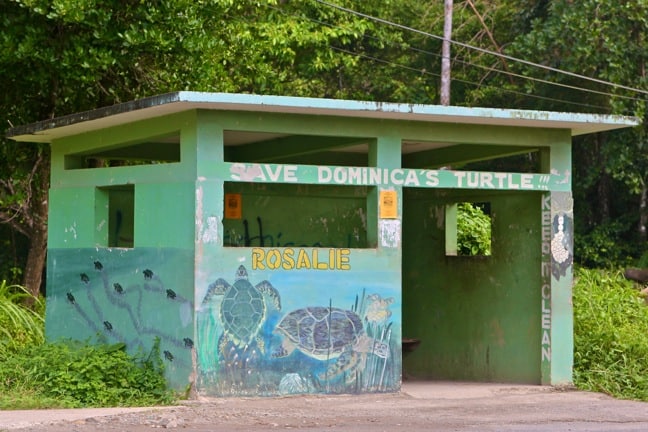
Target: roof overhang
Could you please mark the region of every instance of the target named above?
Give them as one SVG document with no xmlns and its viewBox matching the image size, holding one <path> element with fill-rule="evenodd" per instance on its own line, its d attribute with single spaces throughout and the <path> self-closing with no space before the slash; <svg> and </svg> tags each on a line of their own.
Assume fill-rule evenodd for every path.
<svg viewBox="0 0 648 432">
<path fill-rule="evenodd" d="M 556 129 L 569 129 L 573 136 L 636 126 L 640 124 L 640 119 L 625 116 L 503 109 L 392 103 L 245 94 L 215 93 L 181 91 L 155 96 L 12 128 L 8 130 L 7 137 L 17 141 L 50 143 L 56 139 L 170 114 L 196 109 L 299 114 L 409 121 Z"/>
</svg>

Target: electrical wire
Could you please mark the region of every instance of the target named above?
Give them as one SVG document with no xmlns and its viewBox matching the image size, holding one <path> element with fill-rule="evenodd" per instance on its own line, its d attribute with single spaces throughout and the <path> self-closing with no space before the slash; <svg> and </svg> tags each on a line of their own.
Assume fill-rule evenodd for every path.
<svg viewBox="0 0 648 432">
<path fill-rule="evenodd" d="M 613 98 L 623 99 L 642 102 L 644 99 L 605 92 L 547 80 L 533 77 L 482 65 L 475 63 L 454 58 L 452 63 L 458 63 L 479 68 L 484 70 L 540 83 L 588 93 L 603 95 Z M 308 20 L 312 22 L 332 28 L 343 29 L 342 27 L 326 22 L 302 15 L 291 14 L 273 6 L 267 5 L 267 7 L 287 16 Z M 408 50 L 431 56 L 441 57 L 441 54 L 410 46 L 406 46 Z M 608 109 L 600 106 L 587 104 L 572 102 L 566 100 L 554 98 L 545 98 L 553 101 L 569 103 L 582 106 L 595 107 L 602 109 Z M 363 38 L 369 38 L 389 45 L 389 41 L 369 35 L 363 35 Z M 459 81 L 478 86 L 481 84 L 453 78 L 453 81 Z M 492 87 L 505 91 L 515 93 L 515 91 L 490 85 Z M 519 94 L 524 94 L 529 97 L 543 98 L 535 95 L 517 92 Z M 404 69 L 417 70 L 401 65 Z M 396 62 L 391 65 L 398 66 Z M 350 54 L 356 54 L 352 52 L 347 52 Z M 430 74 L 436 76 L 440 76 L 437 74 Z M 356 55 L 362 56 L 361 53 Z"/>
<path fill-rule="evenodd" d="M 489 67 L 470 62 L 454 59 L 453 62 L 458 62 L 463 64 L 506 75 L 527 80 L 569 89 L 589 93 L 603 95 L 615 98 L 637 101 L 644 101 L 645 99 L 629 96 L 620 95 L 612 93 L 585 88 L 567 84 L 555 82 L 539 78 L 524 75 L 508 71 L 497 69 L 493 67 Z M 430 55 L 441 57 L 441 55 L 436 53 L 431 52 L 417 48 L 412 47 L 411 50 L 418 51 Z"/>
<path fill-rule="evenodd" d="M 475 67 L 489 71 L 541 83 L 570 89 L 578 91 L 586 92 L 604 95 L 615 98 L 627 99 L 637 101 L 643 101 L 643 99 L 604 92 L 536 78 L 501 70 L 454 58 L 453 62 Z M 609 107 L 584 103 L 574 102 L 569 100 L 536 95 L 531 93 L 526 93 L 489 84 L 488 87 L 509 93 L 531 98 L 597 109 L 605 112 L 609 111 Z M 386 60 L 347 50 L 329 45 L 329 48 L 352 55 L 382 63 L 423 74 L 439 77 L 440 75 Z M 343 27 L 302 15 L 297 15 L 269 5 L 265 6 L 287 16 L 295 18 L 307 20 L 331 28 L 343 29 Z M 412 51 L 419 52 L 429 56 L 441 57 L 440 54 L 407 45 L 406 49 Z M 454 78 L 453 81 L 462 83 L 478 87 L 482 87 L 486 85 L 480 83 Z M 389 41 L 366 34 L 362 38 L 369 38 L 387 44 L 391 44 Z"/>
<path fill-rule="evenodd" d="M 341 48 L 329 45 L 329 48 L 346 54 L 353 55 L 380 63 L 387 64 L 422 74 L 440 77 L 440 74 L 435 73 L 392 62 L 382 59 L 354 52 Z M 488 87 L 494 88 L 506 92 L 518 95 L 542 100 L 567 104 L 603 110 L 608 110 L 608 108 L 601 106 L 584 103 L 574 102 L 566 100 L 524 93 L 519 91 L 489 85 Z M 475 86 L 482 87 L 483 85 L 475 82 L 454 78 L 453 81 Z"/>
<path fill-rule="evenodd" d="M 623 85 L 571 72 L 532 62 L 489 50 L 452 40 L 448 40 L 452 44 L 495 56 L 504 59 L 509 60 L 553 72 L 558 73 L 612 87 L 631 91 L 648 95 L 648 90 L 644 90 Z M 445 38 L 400 24 L 380 18 L 369 15 L 322 0 L 312 0 L 323 5 L 377 22 L 412 32 L 443 41 Z"/>
</svg>

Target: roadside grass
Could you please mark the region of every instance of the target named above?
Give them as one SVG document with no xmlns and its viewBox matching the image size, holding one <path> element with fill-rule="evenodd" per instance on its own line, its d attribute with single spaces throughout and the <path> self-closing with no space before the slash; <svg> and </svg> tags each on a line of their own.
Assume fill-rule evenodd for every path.
<svg viewBox="0 0 648 432">
<path fill-rule="evenodd" d="M 130 355 L 126 352 L 125 345 L 120 343 L 111 345 L 84 343 L 72 341 L 60 341 L 56 343 L 47 343 L 23 349 L 3 359 L 0 368 L 0 409 L 59 408 L 86 407 L 147 406 L 171 404 L 174 400 L 174 395 L 168 388 L 163 372 L 163 367 L 157 342 L 151 352 L 147 354 Z"/>
<path fill-rule="evenodd" d="M 30 295 L 19 286 L 8 286 L 3 281 L 0 285 L 0 409 L 37 409 L 54 408 L 163 405 L 173 403 L 177 396 L 167 388 L 158 342 L 149 353 L 128 354 L 122 343 L 111 345 L 69 341 L 47 343 L 43 342 L 44 308 L 37 298 L 31 307 L 24 306 L 24 300 Z M 576 269 L 573 293 L 574 317 L 574 383 L 579 389 L 606 393 L 618 398 L 648 401 L 648 307 L 635 286 L 624 278 L 620 271 Z"/>
<path fill-rule="evenodd" d="M 33 297 L 26 289 L 18 285 L 8 285 L 3 279 L 0 283 L 0 358 L 28 346 L 43 344 L 44 337 L 44 307 L 42 301 Z M 24 303 L 32 299 L 32 307 L 25 307 Z"/>
<path fill-rule="evenodd" d="M 86 407 L 141 406 L 163 405 L 172 403 L 175 399 L 174 393 L 169 390 L 164 375 L 164 368 L 159 349 L 159 340 L 155 342 L 151 352 L 132 355 L 126 352 L 125 344 L 119 343 L 110 345 L 73 341 L 44 342 L 44 309 L 40 301 L 31 297 L 22 287 L 8 285 L 4 281 L 0 285 L 0 409 L 32 409 Z M 32 306 L 24 306 L 28 298 Z"/>
<path fill-rule="evenodd" d="M 575 273 L 575 283 L 573 291 L 574 321 L 574 383 L 579 389 L 606 393 L 618 398 L 648 401 L 648 306 L 633 283 L 625 279 L 620 271 L 578 269 Z"/>
</svg>

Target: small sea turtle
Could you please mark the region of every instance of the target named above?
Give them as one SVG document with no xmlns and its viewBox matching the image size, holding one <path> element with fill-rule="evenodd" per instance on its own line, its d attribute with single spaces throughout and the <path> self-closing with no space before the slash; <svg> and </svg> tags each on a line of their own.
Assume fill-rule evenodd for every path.
<svg viewBox="0 0 648 432">
<path fill-rule="evenodd" d="M 236 272 L 235 281 L 233 286 L 223 279 L 218 279 L 210 285 L 202 304 L 209 303 L 214 295 L 224 296 L 220 306 L 220 317 L 224 330 L 219 346 L 222 353 L 227 343 L 232 342 L 236 347 L 246 349 L 255 339 L 261 352 L 264 352 L 264 344 L 258 333 L 267 315 L 267 308 L 266 300 L 270 300 L 277 310 L 281 309 L 279 292 L 267 281 L 263 281 L 254 286 L 248 281 L 248 274 L 246 269 L 242 264 Z"/>
<path fill-rule="evenodd" d="M 352 371 L 362 363 L 368 352 L 386 359 L 389 355 L 389 346 L 368 336 L 364 330 L 361 318 L 353 311 L 336 308 L 315 306 L 294 310 L 286 315 L 277 326 L 276 330 L 285 336 L 280 347 L 273 353 L 273 357 L 285 357 L 289 355 L 296 349 L 313 358 L 320 360 L 324 360 L 337 358 L 336 364 L 330 365 L 325 374 L 320 374 L 319 379 L 335 377 L 346 371 Z"/>
</svg>

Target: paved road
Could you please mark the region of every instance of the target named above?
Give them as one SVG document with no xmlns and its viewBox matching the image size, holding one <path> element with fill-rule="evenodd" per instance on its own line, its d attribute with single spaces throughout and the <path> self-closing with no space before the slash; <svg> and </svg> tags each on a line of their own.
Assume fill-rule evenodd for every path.
<svg viewBox="0 0 648 432">
<path fill-rule="evenodd" d="M 531 432 L 565 431 L 578 432 L 643 432 L 648 431 L 648 403 L 618 400 L 601 394 L 538 386 L 434 382 L 412 382 L 406 381 L 400 394 L 349 395 L 329 396 L 301 396 L 274 398 L 233 398 L 203 399 L 186 403 L 181 406 L 149 409 L 99 409 L 27 411 L 0 411 L 0 430 L 17 430 L 39 432 L 83 431 L 88 432 L 119 430 L 138 432 L 149 431 L 153 428 L 179 429 L 192 432 L 215 431 L 303 430 L 312 431 L 376 431 Z"/>
</svg>

